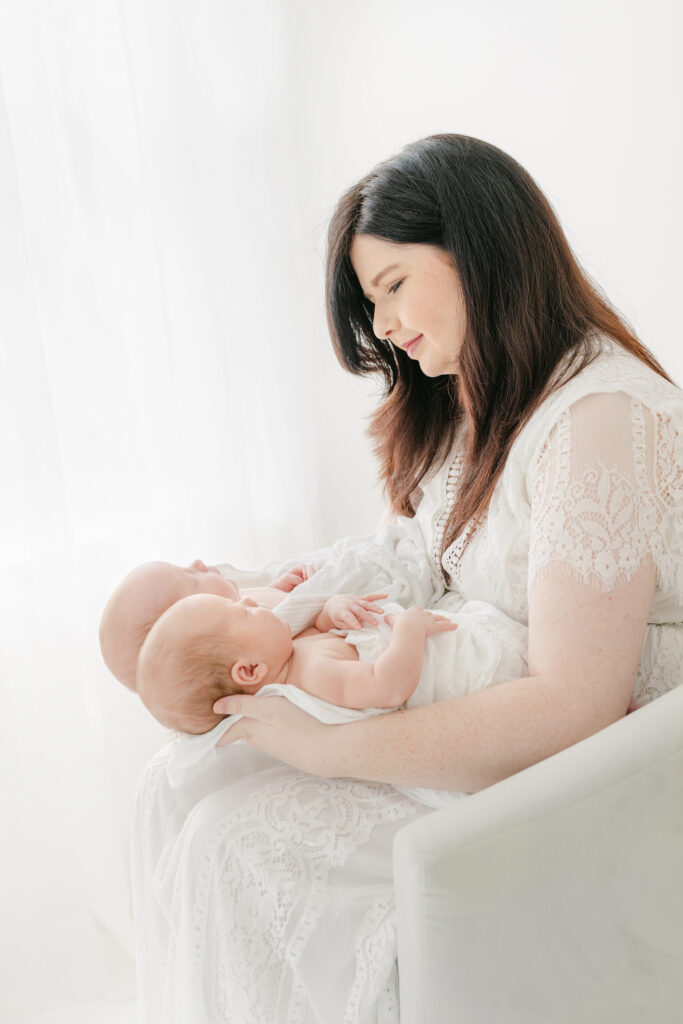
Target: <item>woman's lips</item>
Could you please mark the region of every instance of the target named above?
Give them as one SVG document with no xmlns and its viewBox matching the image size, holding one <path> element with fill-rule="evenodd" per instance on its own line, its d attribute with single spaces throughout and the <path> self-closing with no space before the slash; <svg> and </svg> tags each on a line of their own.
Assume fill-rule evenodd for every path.
<svg viewBox="0 0 683 1024">
<path fill-rule="evenodd" d="M 416 348 L 420 343 L 423 337 L 423 334 L 420 334 L 406 345 L 404 351 L 411 357 Z"/>
</svg>

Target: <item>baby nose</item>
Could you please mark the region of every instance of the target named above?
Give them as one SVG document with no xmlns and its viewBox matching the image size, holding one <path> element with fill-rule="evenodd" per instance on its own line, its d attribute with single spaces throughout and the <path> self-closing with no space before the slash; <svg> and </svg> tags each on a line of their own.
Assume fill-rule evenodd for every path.
<svg viewBox="0 0 683 1024">
<path fill-rule="evenodd" d="M 208 571 L 207 567 L 203 561 L 199 559 L 197 559 L 192 563 L 191 568 L 202 572 L 206 572 Z"/>
<path fill-rule="evenodd" d="M 244 606 L 251 607 L 257 607 L 257 602 L 253 599 L 246 596 L 242 598 L 240 603 Z"/>
</svg>

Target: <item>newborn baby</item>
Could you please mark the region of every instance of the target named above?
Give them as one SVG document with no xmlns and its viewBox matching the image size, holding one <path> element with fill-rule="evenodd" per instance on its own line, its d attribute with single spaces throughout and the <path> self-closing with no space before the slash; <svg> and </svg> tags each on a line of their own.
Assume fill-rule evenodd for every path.
<svg viewBox="0 0 683 1024">
<path fill-rule="evenodd" d="M 310 566 L 299 566 L 289 571 L 269 586 L 240 590 L 234 580 L 223 576 L 218 567 L 206 565 L 198 559 L 184 567 L 161 561 L 146 562 L 129 572 L 109 598 L 102 615 L 100 626 L 100 646 L 105 663 L 115 677 L 130 689 L 135 690 L 138 654 L 150 629 L 163 613 L 177 601 L 195 594 L 211 594 L 233 602 L 246 595 L 259 604 L 272 609 L 295 587 L 314 573 Z"/>
<path fill-rule="evenodd" d="M 429 680 L 422 679 L 426 639 L 464 627 L 465 637 L 454 636 L 444 657 L 431 662 L 452 691 L 461 692 L 525 673 L 526 628 L 500 615 L 500 622 L 491 617 L 480 630 L 491 653 L 487 677 L 482 676 L 479 649 L 473 659 L 471 643 L 479 608 L 469 614 L 440 615 L 415 606 L 405 611 L 398 606 L 388 615 L 376 602 L 387 595 L 337 595 L 328 601 L 312 627 L 293 637 L 285 621 L 247 596 L 236 602 L 214 594 L 197 594 L 177 602 L 160 617 L 145 639 L 138 662 L 137 688 L 144 704 L 163 725 L 188 733 L 206 733 L 224 718 L 212 709 L 218 699 L 232 693 L 254 693 L 269 684 L 293 685 L 332 704 L 354 709 L 398 707 L 412 698 L 422 681 L 420 703 L 441 699 L 430 669 Z M 359 641 L 362 632 L 381 639 L 374 660 L 364 660 Z M 358 638 L 344 638 L 333 630 L 358 630 Z M 384 641 L 378 625 L 383 615 Z M 489 606 L 480 605 L 489 616 Z"/>
</svg>

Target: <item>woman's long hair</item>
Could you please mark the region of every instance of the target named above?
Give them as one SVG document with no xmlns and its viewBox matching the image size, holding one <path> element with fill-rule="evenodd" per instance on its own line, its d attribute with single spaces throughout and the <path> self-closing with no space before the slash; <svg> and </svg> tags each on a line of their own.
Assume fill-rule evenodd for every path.
<svg viewBox="0 0 683 1024">
<path fill-rule="evenodd" d="M 353 373 L 382 375 L 386 397 L 372 418 L 369 432 L 375 444 L 385 488 L 393 508 L 406 516 L 414 513 L 411 497 L 425 471 L 446 459 L 459 423 L 465 418 L 465 463 L 458 497 L 444 533 L 444 551 L 471 520 L 480 524 L 516 436 L 544 398 L 587 366 L 597 355 L 596 336 L 606 334 L 666 379 L 671 379 L 579 267 L 552 208 L 532 179 L 518 163 L 496 147 L 471 137 L 450 134 L 432 136 L 411 144 L 373 170 L 341 197 L 329 227 L 326 275 L 327 314 L 331 338 L 340 363 Z M 415 361 L 373 332 L 373 305 L 365 298 L 350 261 L 349 249 L 355 234 L 366 234 L 396 243 L 435 245 L 449 253 L 463 288 L 467 324 L 456 376 L 426 377 Z"/>
</svg>

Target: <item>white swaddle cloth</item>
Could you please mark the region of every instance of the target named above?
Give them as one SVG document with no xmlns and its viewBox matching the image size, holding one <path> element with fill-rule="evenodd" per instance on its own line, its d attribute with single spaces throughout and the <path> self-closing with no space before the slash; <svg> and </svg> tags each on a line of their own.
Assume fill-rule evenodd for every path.
<svg viewBox="0 0 683 1024">
<path fill-rule="evenodd" d="M 301 560 L 318 568 L 316 573 L 285 596 L 274 611 L 288 623 L 294 635 L 312 623 L 330 597 L 342 593 L 362 595 L 369 592 L 386 592 L 388 599 L 406 608 L 412 604 L 430 608 L 438 601 L 447 601 L 448 609 L 455 610 L 464 600 L 454 593 L 445 594 L 443 580 L 435 574 L 431 560 L 426 555 L 422 536 L 418 523 L 413 519 L 399 517 L 396 522 L 385 527 L 375 535 L 342 538 L 329 547 L 315 551 Z M 298 563 L 289 561 L 279 564 L 272 563 L 263 572 L 244 574 L 225 566 L 220 570 L 236 578 L 240 586 L 266 585 Z"/>
<path fill-rule="evenodd" d="M 459 625 L 456 631 L 437 634 L 427 638 L 422 673 L 417 687 L 404 706 L 411 707 L 445 700 L 525 675 L 527 670 L 526 652 L 527 628 L 486 603 L 473 601 L 465 603 L 456 614 L 435 607 L 439 614 L 445 614 Z M 169 784 L 174 788 L 180 786 L 192 773 L 203 770 L 221 754 L 217 743 L 229 728 L 243 716 L 239 715 L 224 719 L 210 732 L 197 736 L 181 736 L 173 745 L 167 768 Z M 259 696 L 283 696 L 303 710 L 325 724 L 342 724 L 395 710 L 391 708 L 351 709 L 332 704 L 293 685 L 270 684 L 259 690 Z M 376 661 L 390 643 L 392 629 L 381 619 L 378 624 L 348 631 L 332 630 L 356 647 L 361 661 Z M 464 795 L 448 791 L 399 786 L 395 788 L 429 807 L 440 808 Z M 390 602 L 384 611 L 401 614 L 406 610 Z"/>
</svg>

